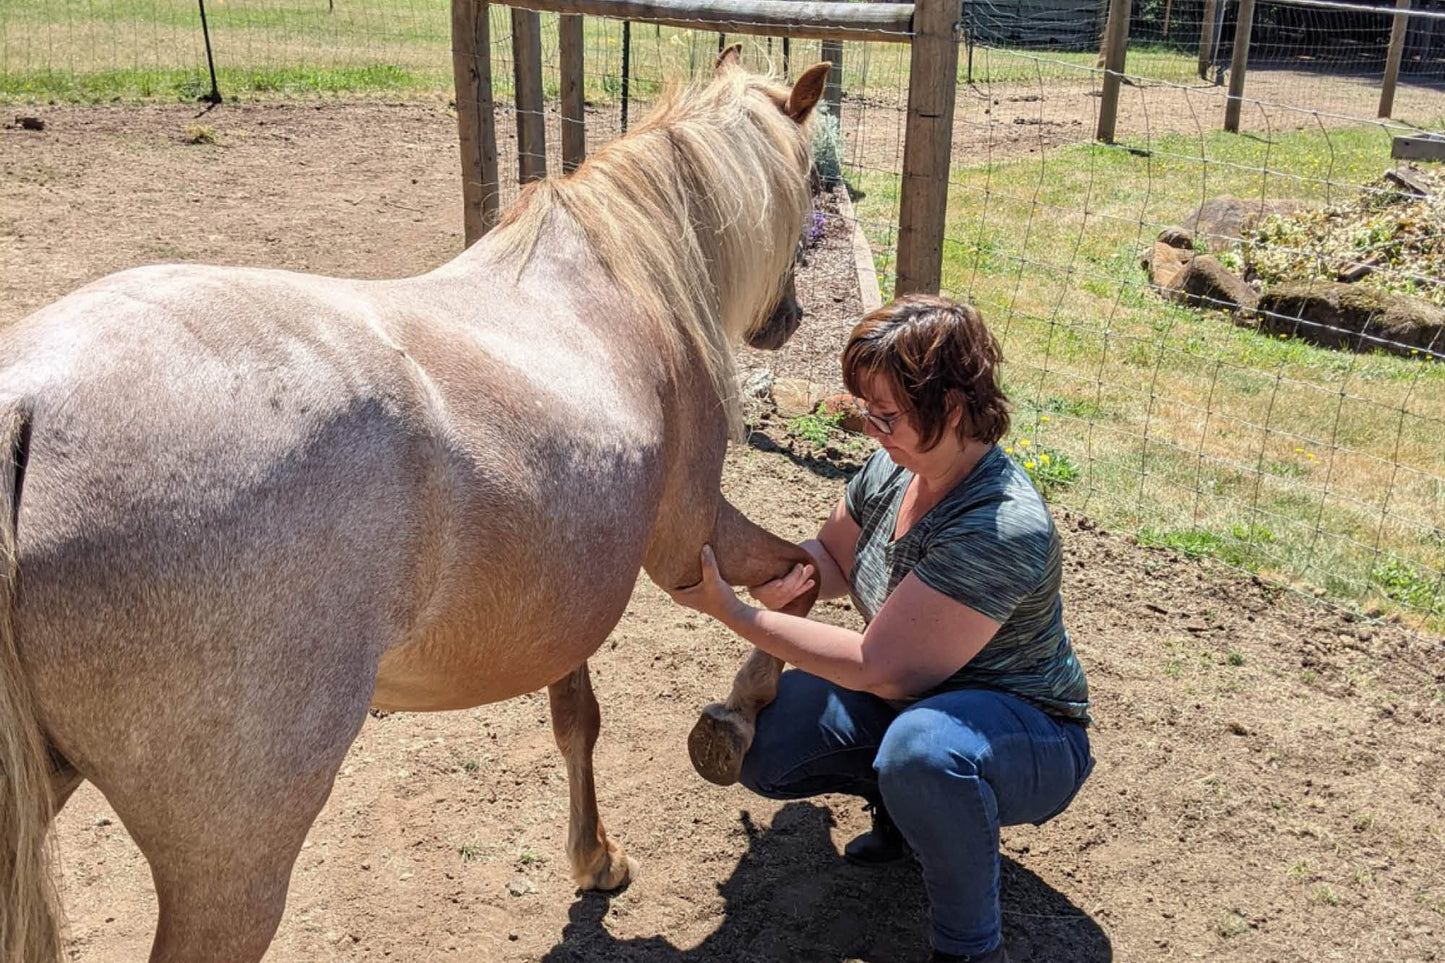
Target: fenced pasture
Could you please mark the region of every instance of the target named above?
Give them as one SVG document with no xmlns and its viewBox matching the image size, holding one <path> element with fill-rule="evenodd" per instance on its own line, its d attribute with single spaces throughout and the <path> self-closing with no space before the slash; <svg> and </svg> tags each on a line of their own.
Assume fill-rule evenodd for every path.
<svg viewBox="0 0 1445 963">
<path fill-rule="evenodd" d="M 1441 795 L 1445 687 L 1439 638 L 1445 567 L 1445 372 L 1438 349 L 1399 350 L 1380 336 L 1357 352 L 1320 347 L 1308 325 L 1277 331 L 1260 315 L 1166 301 L 1139 260 L 1211 197 L 1304 202 L 1309 212 L 1391 200 L 1392 138 L 1445 127 L 1445 96 L 1425 40 L 1405 45 L 1390 117 L 1377 117 L 1389 44 L 1372 39 L 1395 15 L 1259 2 L 1255 29 L 1280 53 L 1248 66 L 1238 133 L 1224 132 L 1236 5 L 1230 3 L 1200 78 L 1205 3 L 1162 4 L 1137 4 L 1110 143 L 1096 138 L 1106 79 L 1097 45 L 1028 46 L 976 30 L 959 44 L 940 287 L 977 303 L 1004 344 L 1016 426 L 1007 443 L 1053 500 L 1067 546 L 1066 615 L 1094 689 L 1098 770 L 1075 806 L 1054 824 L 1005 831 L 1004 906 L 1009 951 L 1020 961 L 1440 959 L 1445 903 Z M 743 647 L 642 583 L 614 637 L 592 662 L 605 725 L 596 758 L 603 819 L 642 864 L 638 882 L 617 897 L 575 896 L 563 870 L 566 791 L 540 697 L 454 714 L 369 719 L 297 866 L 288 912 L 269 960 L 909 962 L 925 958 L 921 885 L 906 866 L 878 877 L 838 866 L 833 850 L 867 822 L 847 799 L 777 805 L 695 781 L 682 742 L 698 707 L 723 692 Z M 194 102 L 211 89 L 194 1 L 0 3 L 0 325 L 110 271 L 153 261 L 236 262 L 369 278 L 424 271 L 456 254 L 463 237 L 450 11 L 422 0 L 206 0 L 221 106 Z M 819 136 L 849 188 L 800 278 L 805 328 L 781 356 L 743 355 L 746 364 L 836 387 L 839 339 L 862 306 L 849 241 L 861 236 L 885 298 L 895 287 L 910 67 L 909 44 L 844 42 L 839 106 Z M 57 822 L 74 961 L 143 959 L 155 910 L 146 867 L 100 793 L 85 787 Z M 753 518 L 790 538 L 809 536 L 865 450 L 825 422 L 799 426 L 764 412 L 726 463 L 725 490 Z M 665 85 L 710 72 L 718 31 L 583 18 L 587 147 L 618 137 Z M 1322 220 L 1295 253 L 1323 280 L 1370 258 L 1372 284 L 1431 300 L 1439 286 L 1385 221 Z M 493 3 L 487 10 L 502 204 L 519 181 L 511 9 Z M 546 168 L 561 171 L 561 69 L 557 14 L 539 16 Z M 823 42 L 784 38 L 732 35 L 749 65 L 794 73 L 823 56 Z M 1213 252 L 1242 273 L 1256 250 L 1251 233 Z M 1309 14 L 1334 39 L 1313 45 L 1279 9 Z M 819 616 L 852 625 L 847 608 L 828 605 Z M 8 125 L 21 115 L 46 122 L 43 132 Z"/>
</svg>

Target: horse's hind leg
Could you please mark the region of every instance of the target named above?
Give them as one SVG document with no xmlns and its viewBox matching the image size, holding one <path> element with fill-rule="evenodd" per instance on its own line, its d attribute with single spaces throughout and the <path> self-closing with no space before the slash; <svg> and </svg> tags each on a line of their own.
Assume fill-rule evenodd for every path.
<svg viewBox="0 0 1445 963">
<path fill-rule="evenodd" d="M 753 740 L 757 714 L 775 698 L 783 662 L 755 648 L 735 677 L 730 694 L 724 703 L 712 703 L 703 709 L 688 738 L 689 755 L 697 773 L 717 785 L 730 785 L 738 781 L 743 759 Z M 750 521 L 728 502 L 720 499 L 712 543 L 721 574 L 730 584 L 754 586 L 786 574 L 796 563 L 813 561 L 805 550 L 774 535 Z M 806 616 L 816 597 L 816 588 L 785 606 L 783 612 Z"/>
<path fill-rule="evenodd" d="M 218 799 L 217 786 L 161 784 L 153 797 L 143 800 L 147 812 L 127 818 L 135 800 L 116 808 L 150 864 L 159 904 L 159 916 L 150 963 L 191 963 L 214 960 L 229 963 L 253 963 L 263 958 L 283 915 L 292 868 L 308 830 L 329 794 L 335 772 L 309 773 L 282 782 L 271 774 L 235 773 L 240 781 L 221 790 L 226 800 Z"/>
<path fill-rule="evenodd" d="M 627 883 L 632 873 L 632 862 L 617 843 L 608 839 L 598 814 L 592 763 L 593 750 L 600 728 L 600 711 L 591 686 L 588 667 L 586 662 L 548 688 L 554 736 L 567 765 L 570 806 L 567 850 L 574 879 L 581 889 L 613 890 Z"/>
</svg>

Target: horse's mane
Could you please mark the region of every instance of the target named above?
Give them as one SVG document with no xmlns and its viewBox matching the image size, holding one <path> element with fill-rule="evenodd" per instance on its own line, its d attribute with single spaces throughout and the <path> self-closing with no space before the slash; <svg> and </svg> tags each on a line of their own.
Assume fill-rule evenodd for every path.
<svg viewBox="0 0 1445 963">
<path fill-rule="evenodd" d="M 731 69 L 706 86 L 670 90 L 640 126 L 598 150 L 569 176 L 533 183 L 492 232 L 491 247 L 521 270 L 529 259 L 545 219 L 560 208 L 576 223 L 610 274 L 659 325 L 658 335 L 672 365 L 694 352 L 701 359 L 725 409 L 730 430 L 736 432 L 740 423 L 731 344 L 765 321 L 779 299 L 811 201 L 808 187 L 809 135 L 780 108 L 788 90 L 740 69 Z"/>
</svg>

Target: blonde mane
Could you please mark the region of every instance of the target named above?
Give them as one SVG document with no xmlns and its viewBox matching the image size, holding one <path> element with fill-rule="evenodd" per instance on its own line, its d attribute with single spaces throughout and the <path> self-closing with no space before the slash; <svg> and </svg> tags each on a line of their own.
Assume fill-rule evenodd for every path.
<svg viewBox="0 0 1445 963">
<path fill-rule="evenodd" d="M 574 220 L 609 273 L 656 323 L 670 362 L 680 370 L 689 355 L 700 358 L 726 411 L 729 430 L 735 435 L 741 426 L 731 345 L 765 321 L 781 296 L 811 201 L 807 180 L 811 161 L 809 132 L 780 109 L 788 90 L 740 69 L 730 69 L 707 85 L 672 90 L 637 128 L 598 150 L 571 175 L 535 183 L 505 215 L 490 243 L 520 271 L 530 257 L 545 219 L 559 208 Z"/>
</svg>

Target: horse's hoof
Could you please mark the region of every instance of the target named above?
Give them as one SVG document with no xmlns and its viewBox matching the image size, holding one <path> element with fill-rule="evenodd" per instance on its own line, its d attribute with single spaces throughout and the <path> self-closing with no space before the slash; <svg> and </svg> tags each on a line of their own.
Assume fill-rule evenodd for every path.
<svg viewBox="0 0 1445 963">
<path fill-rule="evenodd" d="M 630 884 L 637 874 L 639 865 L 630 857 L 619 851 L 610 853 L 605 865 L 587 879 L 579 881 L 579 889 L 606 892 L 617 891 Z"/>
<path fill-rule="evenodd" d="M 704 707 L 688 738 L 688 750 L 693 765 L 698 774 L 710 782 L 724 786 L 738 782 L 743 759 L 752 741 L 753 728 L 737 713 L 718 702 Z"/>
</svg>

